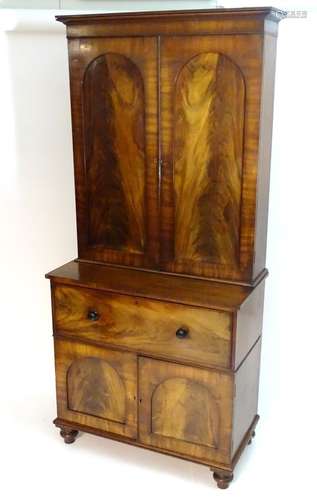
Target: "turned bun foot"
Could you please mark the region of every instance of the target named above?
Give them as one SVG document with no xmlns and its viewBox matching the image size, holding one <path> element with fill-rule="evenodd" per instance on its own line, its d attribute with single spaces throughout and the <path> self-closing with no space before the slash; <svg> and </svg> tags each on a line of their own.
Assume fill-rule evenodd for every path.
<svg viewBox="0 0 317 500">
<path fill-rule="evenodd" d="M 61 427 L 60 434 L 66 444 L 71 444 L 75 441 L 78 434 L 78 431 L 69 428 L 63 427 Z"/>
<path fill-rule="evenodd" d="M 250 438 L 248 442 L 248 444 L 249 446 L 252 442 L 252 440 L 255 436 L 255 431 L 253 431 Z"/>
<path fill-rule="evenodd" d="M 224 473 L 214 472 L 213 475 L 213 477 L 217 483 L 218 488 L 222 489 L 226 489 L 228 488 L 230 483 L 233 479 L 233 474 L 231 473 Z"/>
</svg>

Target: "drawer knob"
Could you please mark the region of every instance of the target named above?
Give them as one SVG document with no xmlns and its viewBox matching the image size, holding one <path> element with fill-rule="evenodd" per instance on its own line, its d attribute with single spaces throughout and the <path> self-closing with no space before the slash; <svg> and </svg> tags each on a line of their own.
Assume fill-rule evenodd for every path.
<svg viewBox="0 0 317 500">
<path fill-rule="evenodd" d="M 176 331 L 176 336 L 181 339 L 186 338 L 189 332 L 187 331 L 189 330 L 183 327 L 182 327 L 180 328 Z"/>
<path fill-rule="evenodd" d="M 91 321 L 97 321 L 99 319 L 99 315 L 97 311 L 91 310 L 89 312 L 88 310 L 87 319 L 89 319 Z"/>
</svg>

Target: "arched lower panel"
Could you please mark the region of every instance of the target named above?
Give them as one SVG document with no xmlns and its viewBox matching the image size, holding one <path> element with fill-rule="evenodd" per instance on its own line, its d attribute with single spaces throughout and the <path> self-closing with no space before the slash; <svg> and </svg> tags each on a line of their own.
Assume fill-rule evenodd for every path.
<svg viewBox="0 0 317 500">
<path fill-rule="evenodd" d="M 209 52 L 197 55 L 184 65 L 177 77 L 175 92 L 174 118 L 173 162 L 175 201 L 175 235 L 174 250 L 176 262 L 189 261 L 224 265 L 235 269 L 239 264 L 239 251 L 240 213 L 242 178 L 242 165 L 245 89 L 243 77 L 238 67 L 228 58 L 218 53 Z"/>
<path fill-rule="evenodd" d="M 67 389 L 68 407 L 70 410 L 112 421 L 121 423 L 125 423 L 126 413 L 126 395 L 124 385 L 117 371 L 108 363 L 104 360 L 92 357 L 87 357 L 73 362 L 67 372 Z"/>
<path fill-rule="evenodd" d="M 202 384 L 192 380 L 184 378 L 177 377 L 168 379 L 158 385 L 153 394 L 151 403 L 152 427 L 152 433 L 188 442 L 216 448 L 218 447 L 219 421 L 219 411 L 217 403 L 212 394 L 207 387 Z"/>
<path fill-rule="evenodd" d="M 88 202 L 88 245 L 137 253 L 144 253 L 145 237 L 144 198 L 145 194 L 145 131 L 144 88 L 142 76 L 136 65 L 128 57 L 115 53 L 109 53 L 100 56 L 90 63 L 85 73 L 83 88 L 84 106 L 83 105 L 86 179 Z"/>
</svg>

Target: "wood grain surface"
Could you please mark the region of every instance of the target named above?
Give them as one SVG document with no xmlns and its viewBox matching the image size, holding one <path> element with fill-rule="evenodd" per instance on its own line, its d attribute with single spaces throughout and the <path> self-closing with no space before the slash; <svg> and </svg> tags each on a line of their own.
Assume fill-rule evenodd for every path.
<svg viewBox="0 0 317 500">
<path fill-rule="evenodd" d="M 46 275 L 53 283 L 92 288 L 97 290 L 117 292 L 121 294 L 151 298 L 190 305 L 195 305 L 219 310 L 236 311 L 253 291 L 254 287 L 267 276 L 267 269 L 260 275 L 257 282 L 252 286 L 242 286 L 242 284 L 225 283 L 216 281 L 147 270 L 143 270 L 123 267 L 118 267 L 90 262 L 72 261 L 52 271 Z"/>
<path fill-rule="evenodd" d="M 235 381 L 236 393 L 233 401 L 234 407 L 233 414 L 234 416 L 232 434 L 232 456 L 236 453 L 248 429 L 251 425 L 257 415 L 260 365 L 261 345 L 261 337 L 260 337 L 241 366 L 235 373 Z"/>
<path fill-rule="evenodd" d="M 157 168 L 158 149 L 157 132 L 157 41 L 154 37 L 108 38 L 69 40 L 69 55 L 75 173 L 78 250 L 80 257 L 100 261 L 142 267 L 153 267 L 158 260 L 159 245 L 158 228 L 158 198 L 159 194 Z"/>
<path fill-rule="evenodd" d="M 257 33 L 261 33 L 265 30 L 272 35 L 277 35 L 279 20 L 286 16 L 286 12 L 270 7 L 246 7 L 242 8 L 227 8 L 166 11 L 117 13 L 97 13 L 93 15 L 61 15 L 56 18 L 67 25 L 67 34 L 68 38 L 99 36 L 97 37 L 132 35 L 142 33 L 145 37 L 156 33 L 164 36 L 173 34 L 182 35 L 186 33 L 192 35 L 204 33 L 211 35 Z"/>
<path fill-rule="evenodd" d="M 88 341 L 125 348 L 129 350 L 181 360 L 196 362 L 206 365 L 225 367 L 230 367 L 231 347 L 231 334 L 232 328 L 231 315 L 225 312 L 185 306 L 164 302 L 98 292 L 81 288 L 57 286 L 54 291 L 54 316 L 55 332 L 60 333 Z M 185 328 L 189 331 L 185 338 L 177 338 L 176 333 L 179 328 Z M 88 318 L 89 310 L 97 313 L 98 319 L 93 321 Z"/>
<path fill-rule="evenodd" d="M 223 463 L 230 463 L 230 456 L 231 440 L 233 383 L 231 374 L 201 369 L 139 357 L 139 392 L 141 400 L 139 412 L 139 437 L 141 442 L 164 449 L 168 449 L 197 458 L 214 460 Z"/>
<path fill-rule="evenodd" d="M 110 53 L 101 55 L 91 62 L 85 72 L 83 87 L 84 93 L 84 115 L 86 170 L 88 193 L 89 233 L 88 240 L 90 245 L 101 245 L 116 249 L 126 249 L 130 252 L 143 252 L 145 237 L 144 210 L 145 161 L 144 90 L 142 77 L 136 65 L 127 57 L 121 54 Z"/>
<path fill-rule="evenodd" d="M 186 378 L 174 377 L 162 382 L 155 390 L 152 396 L 152 416 L 151 429 L 152 433 L 166 437 L 172 438 L 190 443 L 194 443 L 214 448 L 218 447 L 217 439 L 219 435 L 219 413 L 217 404 L 210 391 L 207 387 L 197 382 Z M 168 419 L 166 415 L 172 415 L 173 417 Z"/>
<path fill-rule="evenodd" d="M 164 37 L 161 44 L 161 115 L 160 120 L 162 160 L 161 219 L 161 237 L 164 241 L 161 251 L 162 268 L 167 271 L 236 281 L 240 280 L 249 282 L 253 277 L 257 183 L 260 100 L 262 77 L 262 37 L 257 35 L 242 35 L 238 37 L 229 35 L 225 37 L 201 36 L 177 36 Z"/>
<path fill-rule="evenodd" d="M 236 315 L 235 325 L 233 325 L 233 333 L 234 355 L 233 366 L 236 370 L 238 367 L 257 340 L 262 334 L 264 301 L 265 281 L 262 281 L 254 290 L 240 308 Z"/>
<path fill-rule="evenodd" d="M 117 371 L 108 363 L 101 359 L 93 357 L 85 357 L 87 358 L 77 360 L 72 363 L 67 372 L 67 387 L 68 405 L 70 410 L 79 412 L 87 415 L 91 415 L 112 421 L 124 423 L 126 411 L 125 406 L 125 387 Z"/>
<path fill-rule="evenodd" d="M 274 76 L 274 64 L 263 64 L 263 57 L 274 56 L 275 46 L 264 43 L 262 33 L 234 35 L 230 32 L 225 36 L 200 36 L 130 37 L 69 39 L 73 127 L 74 136 L 76 193 L 79 257 L 84 259 L 214 278 L 252 283 L 263 270 L 265 263 L 263 244 L 267 218 L 268 170 L 272 117 L 272 86 L 267 83 Z M 101 166 L 105 157 L 111 162 L 111 179 L 103 177 Z M 135 88 L 133 106 L 121 99 L 120 87 L 128 97 Z M 222 29 L 228 28 L 229 18 L 225 16 Z M 262 113 L 266 102 L 270 109 L 270 113 Z M 87 92 L 82 92 L 81 83 L 84 79 Z M 91 176 L 85 162 L 85 157 L 91 167 Z M 188 18 L 184 25 L 190 28 Z M 136 176 L 131 174 L 137 166 Z M 154 34 L 157 25 L 153 20 Z"/>
<path fill-rule="evenodd" d="M 128 437 L 135 438 L 137 433 L 137 359 L 135 355 L 130 353 L 121 353 L 108 349 L 63 340 L 55 339 L 55 356 L 58 417 L 109 432 Z"/>
<path fill-rule="evenodd" d="M 220 54 L 208 52 L 194 56 L 184 65 L 178 74 L 175 91 L 173 149 L 175 201 L 175 260 L 207 261 L 237 267 L 239 263 L 239 247 L 243 135 L 244 113 L 244 83 L 241 70 L 226 57 Z"/>
</svg>

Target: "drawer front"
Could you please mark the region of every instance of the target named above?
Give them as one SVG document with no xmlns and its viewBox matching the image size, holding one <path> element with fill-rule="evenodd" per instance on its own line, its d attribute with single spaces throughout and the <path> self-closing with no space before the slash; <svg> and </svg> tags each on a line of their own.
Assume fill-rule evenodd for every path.
<svg viewBox="0 0 317 500">
<path fill-rule="evenodd" d="M 230 367 L 231 337 L 231 317 L 229 313 L 182 305 L 155 300 L 150 300 L 128 296 L 112 294 L 78 287 L 56 286 L 54 290 L 54 314 L 55 332 L 101 343 L 108 345 L 112 345 L 143 353 L 208 365 Z"/>
</svg>

